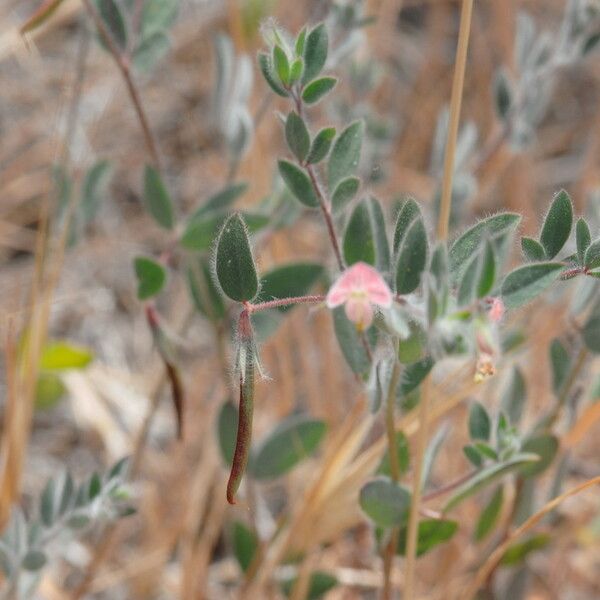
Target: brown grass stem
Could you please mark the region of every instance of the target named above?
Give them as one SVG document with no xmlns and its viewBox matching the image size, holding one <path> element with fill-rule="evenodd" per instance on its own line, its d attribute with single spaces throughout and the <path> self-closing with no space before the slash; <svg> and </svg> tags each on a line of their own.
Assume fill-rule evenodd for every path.
<svg viewBox="0 0 600 600">
<path fill-rule="evenodd" d="M 459 125 L 467 55 L 472 16 L 473 0 L 463 0 L 455 64 L 446 147 L 444 162 L 441 203 L 437 230 L 440 240 L 447 240 L 449 226 L 456 147 Z"/>
</svg>

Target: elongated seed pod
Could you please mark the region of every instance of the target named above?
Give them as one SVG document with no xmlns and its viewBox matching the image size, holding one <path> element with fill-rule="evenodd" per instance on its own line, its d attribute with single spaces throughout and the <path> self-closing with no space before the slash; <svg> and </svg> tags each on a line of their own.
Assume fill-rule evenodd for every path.
<svg viewBox="0 0 600 600">
<path fill-rule="evenodd" d="M 227 489 L 227 501 L 231 504 L 235 504 L 235 495 L 240 485 L 247 466 L 251 444 L 254 399 L 255 351 L 252 329 L 248 312 L 244 310 L 241 314 L 238 323 L 238 341 L 240 345 L 238 355 L 238 367 L 240 372 L 239 385 L 240 389 L 239 400 L 238 425 L 235 449 Z"/>
</svg>

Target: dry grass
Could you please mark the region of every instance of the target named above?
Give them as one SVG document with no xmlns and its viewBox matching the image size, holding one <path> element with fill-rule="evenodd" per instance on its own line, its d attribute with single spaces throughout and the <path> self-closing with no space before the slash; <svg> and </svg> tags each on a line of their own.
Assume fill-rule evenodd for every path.
<svg viewBox="0 0 600 600">
<path fill-rule="evenodd" d="M 381 585 L 381 563 L 357 503 L 358 490 L 378 463 L 385 448 L 385 434 L 343 364 L 327 312 L 297 308 L 262 351 L 271 380 L 257 385 L 256 437 L 300 405 L 329 423 L 329 433 L 321 453 L 273 487 L 252 486 L 251 504 L 225 505 L 225 474 L 217 449 L 214 425 L 219 406 L 228 393 L 209 329 L 197 318 L 188 319 L 189 305 L 183 282 L 172 282 L 163 309 L 173 328 L 183 332 L 192 349 L 183 364 L 188 406 L 185 441 L 176 441 L 160 360 L 153 349 L 131 278 L 131 258 L 143 249 L 158 250 L 165 240 L 139 207 L 142 169 L 148 159 L 141 132 L 119 76 L 108 56 L 92 40 L 86 66 L 79 65 L 85 19 L 80 2 L 67 0 L 52 20 L 25 44 L 15 30 L 36 3 L 7 0 L 0 7 L 0 289 L 4 359 L 0 452 L 0 523 L 5 522 L 11 503 L 27 500 L 65 463 L 78 475 L 132 452 L 135 456 L 139 515 L 71 549 L 68 559 L 48 569 L 39 594 L 49 600 L 84 598 L 277 598 L 272 579 L 286 555 L 303 553 L 294 599 L 304 598 L 302 577 L 316 566 L 332 570 L 342 583 L 328 599 L 374 598 Z M 427 202 L 436 185 L 429 171 L 429 155 L 437 114 L 450 99 L 458 4 L 449 0 L 404 0 L 407 9 L 428 5 L 423 26 L 398 28 L 397 0 L 370 0 L 370 9 L 381 17 L 368 31 L 370 52 L 401 77 L 386 76 L 372 101 L 401 125 L 386 167 L 390 176 L 373 190 L 386 202 L 402 191 Z M 139 84 L 174 195 L 186 210 L 219 186 L 227 170 L 207 119 L 212 72 L 210 34 L 219 28 L 230 32 L 239 48 L 253 53 L 261 41 L 245 38 L 236 1 L 188 0 L 174 31 L 174 51 L 153 77 Z M 589 194 L 600 185 L 600 65 L 597 55 L 565 75 L 534 147 L 517 157 L 505 146 L 496 147 L 478 171 L 480 190 L 467 211 L 478 216 L 503 207 L 524 212 L 524 233 L 537 229 L 543 207 L 557 187 L 568 187 L 580 212 Z M 475 3 L 462 114 L 477 121 L 484 144 L 493 145 L 497 132 L 490 94 L 493 69 L 502 62 L 510 64 L 516 11 L 526 7 L 545 27 L 556 27 L 564 7 L 563 0 L 483 0 Z M 531 598 L 592 598 L 600 596 L 597 492 L 589 490 L 557 508 L 562 517 L 555 544 L 534 560 Z M 62 156 L 68 139 L 70 167 L 79 174 L 98 157 L 107 156 L 115 166 L 113 184 L 90 238 L 70 252 L 59 231 L 47 238 L 46 215 L 53 205 L 49 165 Z M 465 471 L 460 449 L 466 438 L 464 400 L 475 397 L 495 406 L 508 361 L 493 381 L 476 387 L 469 365 L 455 365 L 432 381 L 429 430 L 449 422 L 452 430 L 434 477 L 439 486 Z M 461 599 L 488 549 L 474 546 L 466 524 L 453 541 L 416 564 L 417 598 Z M 528 418 L 531 422 L 550 400 L 547 343 L 565 328 L 568 298 L 562 296 L 515 317 L 535 338 L 530 348 L 516 358 L 526 371 L 530 398 Z M 32 410 L 39 356 L 47 335 L 80 342 L 93 348 L 97 358 L 92 367 L 67 377 L 69 400 L 47 413 Z M 599 473 L 599 408 L 591 404 L 572 425 L 561 424 L 562 449 L 574 459 L 566 490 Z M 252 182 L 245 201 L 250 206 L 269 191 L 275 159 L 283 147 L 273 105 L 259 126 L 253 149 L 241 166 L 241 177 Z M 326 256 L 328 246 L 319 222 L 303 220 L 301 228 L 272 235 L 258 257 L 263 268 L 295 258 Z M 261 554 L 244 582 L 231 555 L 229 525 L 235 519 L 251 521 L 262 535 Z M 322 13 L 322 3 L 278 0 L 274 14 L 291 30 Z M 285 519 L 275 523 L 268 509 L 283 493 L 290 500 Z M 76 127 L 69 132 L 69 116 L 79 76 L 83 76 Z M 396 423 L 413 441 L 420 425 L 412 412 Z M 587 362 L 582 385 L 600 372 L 598 358 Z M 24 331 L 29 332 L 25 355 L 17 359 L 17 341 Z M 476 500 L 458 512 L 464 523 L 471 523 Z M 266 88 L 258 81 L 252 104 L 257 109 Z M 399 563 L 391 575 L 396 588 L 404 582 Z M 552 476 L 539 482 L 545 495 Z"/>
</svg>

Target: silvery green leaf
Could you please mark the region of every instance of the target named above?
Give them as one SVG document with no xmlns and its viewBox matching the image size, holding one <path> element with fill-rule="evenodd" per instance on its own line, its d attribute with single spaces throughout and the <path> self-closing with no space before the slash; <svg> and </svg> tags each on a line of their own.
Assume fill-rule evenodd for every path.
<svg viewBox="0 0 600 600">
<path fill-rule="evenodd" d="M 125 21 L 121 9 L 115 0 L 95 0 L 96 7 L 100 16 L 114 43 L 118 46 L 120 50 L 124 50 L 127 45 L 127 31 Z"/>
<path fill-rule="evenodd" d="M 511 82 L 505 70 L 501 68 L 496 74 L 494 81 L 494 96 L 496 112 L 501 120 L 505 120 L 508 118 L 513 102 L 513 92 Z"/>
<path fill-rule="evenodd" d="M 540 241 L 545 250 L 547 259 L 552 259 L 558 254 L 568 240 L 572 228 L 573 212 L 573 206 L 569 195 L 565 190 L 561 190 L 554 198 L 545 219 L 540 236 Z"/>
<path fill-rule="evenodd" d="M 306 160 L 307 164 L 316 164 L 325 158 L 328 154 L 336 132 L 335 128 L 331 127 L 327 127 L 320 130 L 313 140 Z"/>
<path fill-rule="evenodd" d="M 285 127 L 285 135 L 288 146 L 299 162 L 302 163 L 306 157 L 310 149 L 311 140 L 308 130 L 304 121 L 297 113 L 292 111 L 287 116 Z"/>
<path fill-rule="evenodd" d="M 311 208 L 319 207 L 319 199 L 316 194 L 314 188 L 308 175 L 300 168 L 296 165 L 286 160 L 279 160 L 278 163 L 279 172 L 288 189 L 301 203 Z"/>
<path fill-rule="evenodd" d="M 275 93 L 283 97 L 288 97 L 289 93 L 284 88 L 278 80 L 274 72 L 270 56 L 268 54 L 260 52 L 258 55 L 259 66 L 266 82 Z"/>
<path fill-rule="evenodd" d="M 449 428 L 447 424 L 442 424 L 436 431 L 428 443 L 423 459 L 423 467 L 421 481 L 422 488 L 425 488 L 428 484 L 430 480 L 434 464 L 445 440 L 449 432 Z"/>
<path fill-rule="evenodd" d="M 428 246 L 427 235 L 422 218 L 416 218 L 409 227 L 398 250 L 398 256 L 396 264 L 396 272 L 395 281 L 397 294 L 409 294 L 416 290 L 420 283 L 421 279 L 421 275 L 425 268 L 427 262 Z"/>
<path fill-rule="evenodd" d="M 337 83 L 337 78 L 328 76 L 317 79 L 309 83 L 304 89 L 302 93 L 302 97 L 303 101 L 310 105 L 317 103 L 335 87 Z"/>
<path fill-rule="evenodd" d="M 22 561 L 22 566 L 25 570 L 30 571 L 38 571 L 44 567 L 47 561 L 47 558 L 43 551 L 32 549 L 27 552 Z"/>
<path fill-rule="evenodd" d="M 517 25 L 515 39 L 515 60 L 516 64 L 522 73 L 526 64 L 527 59 L 535 41 L 536 29 L 534 21 L 527 13 L 520 11 L 517 16 Z"/>
<path fill-rule="evenodd" d="M 168 52 L 170 48 L 170 42 L 168 37 L 163 31 L 158 31 L 144 38 L 136 48 L 133 54 L 133 62 L 136 69 L 142 73 L 150 71 Z"/>
<path fill-rule="evenodd" d="M 585 252 L 584 259 L 584 264 L 586 268 L 590 270 L 595 268 L 600 267 L 600 238 L 591 243 L 587 248 Z"/>
<path fill-rule="evenodd" d="M 177 16 L 179 5 L 179 0 L 144 0 L 142 12 L 140 31 L 143 39 L 158 32 L 163 32 L 171 27 Z"/>
<path fill-rule="evenodd" d="M 521 237 L 521 247 L 523 254 L 528 261 L 541 261 L 545 260 L 546 256 L 545 250 L 541 243 L 536 240 L 532 238 L 526 237 Z"/>
<path fill-rule="evenodd" d="M 571 364 L 571 358 L 567 350 L 559 338 L 554 338 L 551 343 L 549 352 L 552 371 L 552 387 L 555 394 L 559 394 L 566 379 L 569 373 Z"/>
<path fill-rule="evenodd" d="M 518 366 L 513 366 L 508 383 L 503 391 L 502 397 L 501 408 L 509 417 L 511 424 L 515 425 L 519 423 L 524 409 L 526 398 L 526 383 L 523 374 Z"/>
<path fill-rule="evenodd" d="M 304 74 L 301 81 L 303 85 L 317 77 L 326 63 L 329 43 L 327 29 L 324 23 L 320 23 L 312 29 L 305 39 L 303 56 L 305 65 Z"/>
<path fill-rule="evenodd" d="M 545 262 L 528 265 L 518 268 L 508 274 L 502 285 L 502 296 L 507 308 L 516 308 L 521 306 L 532 300 L 548 288 L 560 275 L 564 266 L 560 263 Z"/>
<path fill-rule="evenodd" d="M 583 217 L 576 222 L 576 241 L 578 261 L 580 265 L 585 265 L 585 253 L 591 242 L 591 235 L 589 226 Z"/>
<path fill-rule="evenodd" d="M 341 214 L 356 195 L 360 186 L 360 180 L 356 177 L 349 177 L 341 180 L 337 185 L 333 191 L 331 201 L 334 214 Z"/>
<path fill-rule="evenodd" d="M 43 524 L 47 527 L 49 527 L 53 525 L 57 509 L 56 502 L 55 483 L 53 479 L 49 479 L 44 489 L 40 498 L 40 517 Z"/>
<path fill-rule="evenodd" d="M 364 129 L 362 121 L 355 121 L 342 131 L 335 141 L 329 157 L 328 168 L 328 181 L 329 189 L 333 190 L 338 183 L 343 179 L 354 174 L 358 166 L 360 158 Z"/>
<path fill-rule="evenodd" d="M 394 254 L 396 254 L 405 235 L 409 227 L 416 218 L 421 216 L 421 212 L 418 203 L 412 198 L 406 198 L 403 202 L 398 212 L 394 231 L 393 250 Z"/>
</svg>

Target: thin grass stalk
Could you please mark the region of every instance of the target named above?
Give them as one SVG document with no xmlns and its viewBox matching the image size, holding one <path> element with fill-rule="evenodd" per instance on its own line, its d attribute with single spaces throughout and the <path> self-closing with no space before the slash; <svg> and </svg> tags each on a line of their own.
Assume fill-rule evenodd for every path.
<svg viewBox="0 0 600 600">
<path fill-rule="evenodd" d="M 440 240 L 446 240 L 448 236 L 449 222 L 451 206 L 452 192 L 456 145 L 458 134 L 468 47 L 472 17 L 473 0 L 464 0 L 462 6 L 461 17 L 454 72 L 446 148 L 444 162 L 444 168 L 440 209 L 437 231 Z"/>
</svg>

